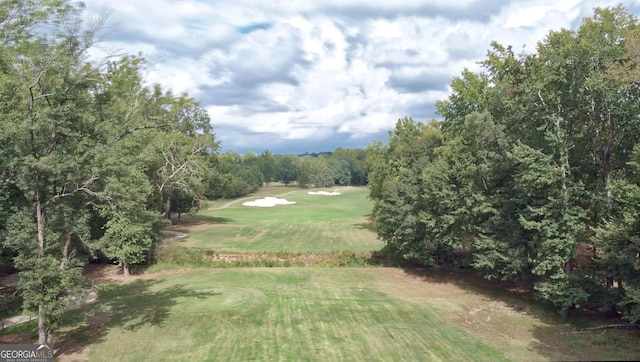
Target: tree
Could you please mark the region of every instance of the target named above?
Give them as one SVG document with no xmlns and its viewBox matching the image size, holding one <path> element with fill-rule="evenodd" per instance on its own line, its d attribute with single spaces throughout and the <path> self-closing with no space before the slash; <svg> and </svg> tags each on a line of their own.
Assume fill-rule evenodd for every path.
<svg viewBox="0 0 640 362">
<path fill-rule="evenodd" d="M 271 182 L 276 178 L 276 161 L 270 151 L 266 150 L 261 153 L 258 157 L 258 162 L 260 171 L 264 177 L 264 181 L 267 185 Z"/>
<path fill-rule="evenodd" d="M 420 219 L 426 226 L 428 238 L 440 253 L 440 258 L 451 259 L 454 248 L 465 250 L 473 250 L 473 265 L 490 277 L 502 277 L 507 273 L 517 273 L 521 270 L 509 271 L 520 259 L 506 256 L 508 243 L 498 237 L 499 230 L 494 227 L 502 223 L 496 223 L 502 207 L 500 196 L 502 191 L 505 175 L 509 175 L 509 164 L 506 160 L 507 141 L 504 129 L 488 113 L 471 113 L 452 135 L 450 131 L 444 131 L 444 144 L 435 151 L 433 165 L 423 170 L 423 208 Z"/>
<path fill-rule="evenodd" d="M 629 179 L 615 179 L 612 184 L 613 198 L 612 218 L 596 228 L 596 245 L 605 252 L 598 259 L 612 274 L 617 279 L 618 289 L 615 299 L 610 302 L 617 303 L 625 312 L 624 317 L 633 323 L 638 323 L 640 319 L 640 262 L 638 258 L 640 250 L 640 146 L 636 146 L 629 162 Z"/>
<path fill-rule="evenodd" d="M 333 178 L 331 170 L 328 163 L 327 158 L 321 156 L 321 157 L 317 158 L 315 164 L 313 175 L 313 183 L 318 187 L 326 187 L 333 184 Z"/>
<path fill-rule="evenodd" d="M 99 246 L 107 257 L 117 260 L 123 269 L 124 276 L 129 278 L 130 274 L 129 266 L 132 264 L 143 262 L 154 241 L 152 234 L 148 230 L 152 230 L 157 221 L 157 217 L 152 213 L 146 212 L 141 212 L 136 218 L 131 214 L 126 217 L 118 214 L 113 215 L 105 225 L 106 230 Z"/>
<path fill-rule="evenodd" d="M 173 97 L 171 92 L 163 92 L 161 88 L 155 85 L 151 93 L 146 94 L 147 99 L 145 103 L 150 109 L 144 110 L 146 118 L 157 125 L 149 149 L 152 165 L 148 170 L 155 172 L 148 175 L 154 180 L 158 209 L 166 214 L 166 218 L 170 219 L 171 194 L 178 189 L 184 194 L 197 197 L 207 171 L 205 167 L 209 153 L 215 152 L 218 148 L 208 114 L 201 108 L 199 103 L 184 94 L 178 97 Z"/>
<path fill-rule="evenodd" d="M 25 308 L 38 313 L 38 343 L 51 343 L 53 331 L 59 322 L 67 294 L 77 290 L 81 280 L 79 271 L 66 247 L 71 236 L 82 237 L 87 219 L 81 211 L 90 205 L 98 184 L 92 162 L 106 142 L 98 121 L 90 111 L 91 96 L 88 90 L 95 86 L 97 69 L 84 63 L 84 55 L 93 42 L 94 28 L 84 32 L 80 30 L 80 10 L 62 1 L 28 2 L 5 2 L 0 7 L 0 32 L 4 35 L 0 62 L 2 70 L 0 100 L 3 124 L 0 139 L 12 145 L 2 156 L 5 168 L 2 177 L 15 188 L 15 197 L 22 200 L 10 200 L 16 209 L 3 240 L 17 250 L 16 265 L 23 273 L 21 280 Z M 44 34 L 39 26 L 46 22 L 57 25 Z M 74 214 L 78 217 L 71 218 L 62 216 Z"/>
<path fill-rule="evenodd" d="M 277 168 L 277 179 L 282 182 L 287 186 L 298 178 L 297 155 L 284 155 L 279 158 Z"/>
<path fill-rule="evenodd" d="M 436 110 L 444 117 L 444 127 L 453 129 L 454 130 L 463 125 L 465 117 L 474 112 L 480 112 L 487 111 L 488 103 L 490 96 L 489 77 L 483 73 L 474 73 L 465 68 L 460 76 L 454 77 L 450 85 L 452 92 L 446 101 L 436 101 Z"/>
<path fill-rule="evenodd" d="M 314 158 L 310 156 L 304 156 L 299 162 L 297 166 L 297 182 L 300 187 L 308 188 L 314 183 L 315 179 L 315 168 L 316 162 Z"/>
<path fill-rule="evenodd" d="M 349 185 L 351 182 L 351 174 L 348 162 L 337 158 L 332 156 L 333 157 L 328 158 L 327 161 L 333 183 L 339 185 Z"/>
<path fill-rule="evenodd" d="M 378 232 L 378 237 L 386 242 L 388 251 L 405 259 L 418 260 L 426 264 L 433 264 L 441 261 L 442 251 L 427 236 L 427 228 L 420 215 L 426 206 L 422 197 L 423 191 L 422 174 L 424 169 L 429 168 L 434 160 L 435 149 L 442 143 L 441 134 L 435 123 L 426 124 L 417 122 L 408 117 L 397 120 L 395 129 L 389 132 L 389 139 L 387 147 L 379 143 L 369 146 L 367 162 L 370 169 L 370 196 L 375 202 L 373 214 Z"/>
</svg>

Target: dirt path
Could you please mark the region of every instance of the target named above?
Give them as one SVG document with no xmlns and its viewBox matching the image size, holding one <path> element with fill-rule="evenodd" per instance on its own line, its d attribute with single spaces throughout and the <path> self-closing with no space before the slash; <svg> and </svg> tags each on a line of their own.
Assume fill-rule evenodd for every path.
<svg viewBox="0 0 640 362">
<path fill-rule="evenodd" d="M 220 207 L 212 208 L 207 209 L 209 210 L 220 210 L 228 208 L 234 204 L 235 204 L 242 201 L 252 199 L 256 197 L 257 196 L 250 196 L 252 197 L 248 197 L 237 199 L 227 203 Z M 289 192 L 279 195 L 274 196 L 276 197 L 280 197 L 288 195 L 297 192 L 295 191 L 289 191 Z"/>
<path fill-rule="evenodd" d="M 7 328 L 16 325 L 28 322 L 34 319 L 35 317 L 28 315 L 19 315 L 7 318 L 0 321 L 0 329 Z M 98 297 L 97 293 L 94 291 L 90 291 L 87 295 L 84 300 L 75 303 L 63 309 L 67 310 L 73 310 L 92 303 L 96 301 Z"/>
</svg>

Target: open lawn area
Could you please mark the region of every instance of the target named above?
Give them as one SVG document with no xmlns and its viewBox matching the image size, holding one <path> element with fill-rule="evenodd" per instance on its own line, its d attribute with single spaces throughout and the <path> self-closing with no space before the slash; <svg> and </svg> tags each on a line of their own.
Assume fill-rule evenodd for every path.
<svg viewBox="0 0 640 362">
<path fill-rule="evenodd" d="M 212 204 L 208 210 L 203 210 L 193 216 L 183 216 L 184 224 L 173 228 L 187 232 L 188 238 L 179 240 L 176 244 L 184 247 L 208 249 L 224 252 L 279 252 L 322 253 L 342 251 L 359 252 L 369 252 L 382 249 L 383 242 L 378 239 L 368 216 L 371 212 L 373 204 L 368 198 L 368 187 L 345 187 L 325 189 L 329 191 L 338 190 L 341 194 L 336 196 L 316 195 L 309 195 L 307 191 L 318 191 L 289 187 L 267 187 L 251 197 L 242 199 L 228 205 L 232 201 L 219 201 Z M 256 207 L 242 206 L 243 202 L 254 200 L 267 196 L 278 196 L 296 204 L 291 205 L 278 205 L 274 207 Z"/>
<path fill-rule="evenodd" d="M 239 268 L 175 272 L 171 274 L 135 277 L 128 283 L 106 284 L 100 287 L 99 300 L 94 304 L 67 314 L 64 326 L 56 336 L 59 360 L 121 361 L 168 360 L 197 361 L 420 361 L 431 360 L 440 361 L 627 360 L 640 358 L 637 332 L 610 330 L 571 334 L 575 327 L 514 294 L 500 290 L 470 275 L 431 269 L 404 270 L 393 268 Z"/>
</svg>

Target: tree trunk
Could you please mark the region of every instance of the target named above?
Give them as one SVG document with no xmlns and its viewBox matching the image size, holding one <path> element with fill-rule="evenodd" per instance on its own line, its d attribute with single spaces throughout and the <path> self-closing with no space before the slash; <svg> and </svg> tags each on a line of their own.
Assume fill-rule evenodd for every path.
<svg viewBox="0 0 640 362">
<path fill-rule="evenodd" d="M 45 257 L 44 256 L 45 237 L 44 239 L 45 217 L 44 212 L 42 209 L 42 202 L 40 192 L 36 191 L 34 199 L 36 214 L 37 231 L 38 253 L 39 258 Z M 48 330 L 44 315 L 44 306 L 41 301 L 38 306 L 38 344 L 50 343 L 52 338 Z"/>
<path fill-rule="evenodd" d="M 39 306 L 38 311 L 38 344 L 43 344 L 48 343 L 49 339 L 50 341 L 50 336 L 48 335 L 44 320 L 44 314 L 42 302 Z"/>
<path fill-rule="evenodd" d="M 607 144 L 603 152 L 603 163 L 604 184 L 606 195 L 606 201 L 607 221 L 610 221 L 612 217 L 613 197 L 611 187 L 611 157 L 612 159 L 614 137 L 613 128 L 609 114 L 609 127 Z M 611 294 L 613 290 L 614 278 L 613 271 L 608 267 L 606 274 L 606 285 Z"/>
<path fill-rule="evenodd" d="M 74 234 L 70 231 L 66 233 L 65 238 L 64 246 L 63 247 L 61 260 L 60 267 L 62 269 L 66 266 L 69 260 L 69 251 L 72 240 L 72 235 Z"/>
<path fill-rule="evenodd" d="M 166 213 L 165 218 L 173 222 L 171 219 L 171 201 L 172 201 L 170 196 L 167 197 L 166 206 L 167 210 Z"/>
<path fill-rule="evenodd" d="M 123 275 L 126 277 L 130 277 L 130 273 L 129 266 L 128 262 L 124 261 L 122 261 L 123 271 Z"/>
<path fill-rule="evenodd" d="M 36 211 L 37 233 L 38 248 L 39 256 L 44 256 L 44 246 L 45 240 L 44 236 L 45 220 L 45 216 L 41 204 L 41 197 L 39 191 L 37 191 L 34 200 Z"/>
</svg>

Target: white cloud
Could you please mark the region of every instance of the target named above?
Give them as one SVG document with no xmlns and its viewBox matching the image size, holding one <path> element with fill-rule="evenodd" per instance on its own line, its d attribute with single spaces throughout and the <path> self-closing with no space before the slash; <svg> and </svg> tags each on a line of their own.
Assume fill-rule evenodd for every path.
<svg viewBox="0 0 640 362">
<path fill-rule="evenodd" d="M 615 6 L 619 0 L 605 0 L 459 1 L 442 0 L 432 1 L 333 0 L 320 2 L 279 0 L 270 2 L 183 0 L 143 0 L 131 1 L 107 0 L 117 32 L 108 35 L 102 51 L 94 51 L 96 58 L 114 50 L 132 54 L 142 51 L 153 63 L 145 79 L 150 83 L 159 83 L 177 93 L 185 91 L 200 101 L 209 112 L 224 149 L 263 151 L 275 147 L 280 151 L 311 152 L 358 145 L 393 128 L 397 119 L 407 115 L 423 121 L 435 116 L 434 102 L 446 98 L 449 81 L 466 67 L 476 71 L 493 39 L 520 51 L 525 43 L 529 52 L 551 30 L 575 26 L 583 17 L 591 16 L 593 7 Z M 638 9 L 640 1 L 628 1 L 627 5 Z"/>
</svg>

